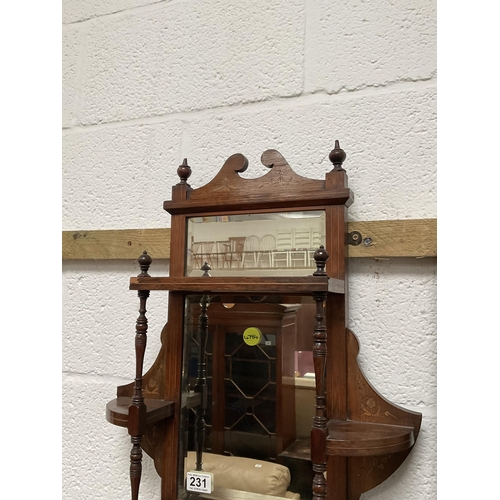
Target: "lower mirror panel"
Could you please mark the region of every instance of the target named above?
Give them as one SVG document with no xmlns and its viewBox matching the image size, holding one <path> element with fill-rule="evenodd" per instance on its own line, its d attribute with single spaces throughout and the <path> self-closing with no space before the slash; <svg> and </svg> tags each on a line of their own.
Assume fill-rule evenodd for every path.
<svg viewBox="0 0 500 500">
<path fill-rule="evenodd" d="M 281 498 L 310 499 L 313 474 L 308 441 L 314 410 L 315 383 L 311 367 L 315 307 L 310 297 L 289 297 L 201 296 L 187 295 L 185 303 L 182 386 L 182 401 L 192 400 L 192 394 L 199 395 L 197 406 L 187 405 L 182 409 L 179 454 L 179 498 L 243 499 L 248 498 Z"/>
</svg>

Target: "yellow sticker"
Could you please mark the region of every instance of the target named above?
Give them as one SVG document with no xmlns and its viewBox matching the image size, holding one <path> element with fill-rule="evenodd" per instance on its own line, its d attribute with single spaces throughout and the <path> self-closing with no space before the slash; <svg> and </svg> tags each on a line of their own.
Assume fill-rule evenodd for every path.
<svg viewBox="0 0 500 500">
<path fill-rule="evenodd" d="M 244 331 L 243 335 L 243 339 L 246 344 L 250 346 L 254 346 L 260 343 L 262 335 L 261 331 L 258 328 L 254 327 L 249 327 Z"/>
</svg>

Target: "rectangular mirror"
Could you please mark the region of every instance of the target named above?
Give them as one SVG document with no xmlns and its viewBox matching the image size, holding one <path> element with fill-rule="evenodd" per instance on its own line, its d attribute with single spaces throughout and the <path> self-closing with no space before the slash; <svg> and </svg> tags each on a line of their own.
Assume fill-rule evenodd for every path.
<svg viewBox="0 0 500 500">
<path fill-rule="evenodd" d="M 315 407 L 314 375 L 311 369 L 315 306 L 310 297 L 287 297 L 265 296 L 202 296 L 188 295 L 185 301 L 184 336 L 183 350 L 181 434 L 179 456 L 179 498 L 237 499 L 279 498 L 310 499 L 313 478 L 309 438 Z M 213 492 L 204 491 L 203 478 L 214 486 Z"/>
<path fill-rule="evenodd" d="M 211 276 L 297 276 L 310 274 L 315 269 L 313 257 L 314 252 L 320 245 L 325 243 L 325 211 L 299 211 L 289 212 L 250 214 L 188 218 L 187 227 L 186 276 L 201 276 L 200 269 L 206 261 L 212 269 Z"/>
</svg>

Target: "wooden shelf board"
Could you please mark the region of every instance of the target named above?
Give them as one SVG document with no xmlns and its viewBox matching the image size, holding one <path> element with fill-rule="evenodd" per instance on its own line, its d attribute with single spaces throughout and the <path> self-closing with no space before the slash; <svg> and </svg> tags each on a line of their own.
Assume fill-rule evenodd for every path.
<svg viewBox="0 0 500 500">
<path fill-rule="evenodd" d="M 196 392 L 191 392 L 188 397 L 186 394 L 182 394 L 182 398 L 181 405 L 184 409 L 184 407 L 190 408 L 194 408 L 202 403 L 202 397 L 200 393 Z"/>
<path fill-rule="evenodd" d="M 303 277 L 224 277 L 184 277 L 180 278 L 160 277 L 138 277 L 130 278 L 130 290 L 173 290 L 181 292 L 204 293 L 219 293 L 246 294 L 250 293 L 261 294 L 273 294 L 286 293 L 287 295 L 309 293 L 316 291 L 330 292 L 332 288 L 328 277 L 303 276 Z M 333 290 L 340 289 L 337 283 Z M 337 282 L 342 280 L 334 280 Z"/>
<path fill-rule="evenodd" d="M 106 417 L 107 421 L 115 425 L 127 428 L 129 407 L 131 404 L 131 397 L 119 397 L 109 402 L 106 406 Z M 172 415 L 174 407 L 174 402 L 160 399 L 145 399 L 144 402 L 147 408 L 146 413 L 147 417 L 146 424 L 147 425 L 157 422 Z"/>
<path fill-rule="evenodd" d="M 278 455 L 281 457 L 291 458 L 303 460 L 307 461 L 311 461 L 311 443 L 310 436 L 306 438 L 301 438 L 297 439 L 282 452 Z"/>
<path fill-rule="evenodd" d="M 415 440 L 413 427 L 365 422 L 353 421 L 346 421 L 330 420 L 327 425 L 328 429 L 328 433 L 326 447 L 326 454 L 340 456 L 370 456 L 394 453 L 407 450 L 413 446 Z"/>
<path fill-rule="evenodd" d="M 170 259 L 170 228 L 158 229 L 95 230 L 62 231 L 62 259 L 93 260 L 130 259 L 135 260 L 145 250 L 155 259 Z M 437 256 L 437 219 L 405 219 L 399 220 L 348 222 L 348 232 L 359 231 L 363 239 L 370 238 L 372 242 L 367 246 L 362 243 L 356 246 L 348 245 L 348 257 L 353 258 L 369 257 L 374 258 L 410 257 L 420 258 Z"/>
</svg>

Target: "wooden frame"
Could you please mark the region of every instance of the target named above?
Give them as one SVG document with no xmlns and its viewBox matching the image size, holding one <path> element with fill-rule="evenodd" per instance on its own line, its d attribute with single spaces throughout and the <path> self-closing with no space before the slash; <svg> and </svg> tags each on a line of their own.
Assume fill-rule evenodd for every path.
<svg viewBox="0 0 500 500">
<path fill-rule="evenodd" d="M 345 154 L 337 142 L 329 155 L 334 168 L 321 180 L 303 178 L 294 172 L 279 152 L 270 149 L 262 154 L 262 162 L 271 170 L 259 179 L 246 179 L 238 175 L 248 167 L 247 159 L 241 154 L 231 156 L 211 182 L 196 190 L 187 183 L 192 171 L 185 161 L 178 169 L 180 181 L 172 190 L 172 200 L 164 202 L 164 207 L 172 216 L 169 277 L 151 277 L 148 273 L 150 261 L 146 251 L 140 258 L 141 274 L 130 280 L 130 290 L 137 290 L 141 300 L 136 339 L 136 382 L 118 388 L 118 398 L 108 404 L 107 417 L 111 423 L 127 426 L 132 440 L 131 467 L 132 499 L 137 500 L 140 476 L 140 447 L 150 455 L 162 480 L 161 500 L 177 499 L 177 485 L 182 473 L 178 466 L 180 423 L 180 409 L 184 406 L 201 408 L 204 398 L 202 372 L 197 383 L 200 396 L 181 400 L 181 367 L 183 352 L 184 297 L 188 293 L 264 294 L 309 295 L 316 305 L 316 324 L 310 333 L 316 384 L 316 403 L 310 439 L 307 443 L 294 443 L 295 448 L 309 449 L 314 477 L 311 487 L 313 500 L 358 500 L 362 493 L 381 483 L 399 467 L 413 447 L 420 429 L 421 415 L 398 407 L 387 401 L 372 388 L 357 365 L 358 341 L 347 327 L 346 288 L 345 280 L 348 260 L 348 241 L 347 208 L 354 201 L 343 165 Z M 199 216 L 277 212 L 285 210 L 324 210 L 326 217 L 325 243 L 313 253 L 316 269 L 310 276 L 252 276 L 210 277 L 206 265 L 204 276 L 185 277 L 187 245 L 186 222 L 189 216 Z M 143 377 L 142 363 L 147 325 L 145 317 L 145 301 L 150 291 L 169 291 L 168 321 L 162 332 L 162 347 L 152 368 Z M 368 468 L 368 462 L 381 465 Z"/>
</svg>

